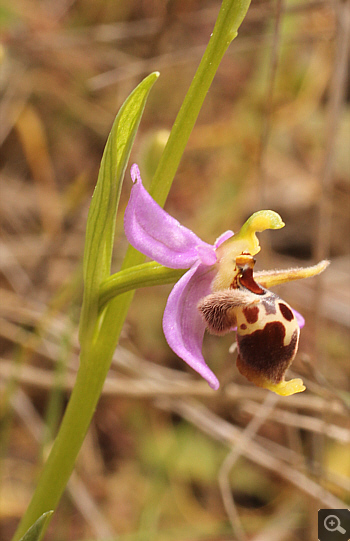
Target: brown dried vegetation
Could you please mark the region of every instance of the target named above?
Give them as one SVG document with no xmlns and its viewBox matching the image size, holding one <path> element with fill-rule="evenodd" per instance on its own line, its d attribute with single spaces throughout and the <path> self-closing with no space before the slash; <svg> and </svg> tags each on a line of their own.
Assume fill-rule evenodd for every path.
<svg viewBox="0 0 350 541">
<path fill-rule="evenodd" d="M 248 215 L 261 207 L 279 211 L 287 225 L 284 230 L 261 236 L 263 250 L 257 261 L 260 268 L 286 267 L 330 257 L 333 263 L 321 278 L 283 286 L 283 297 L 307 318 L 293 370 L 301 374 L 308 390 L 285 400 L 249 385 L 239 374 L 228 350 L 233 337 L 207 337 L 206 357 L 222 383 L 216 394 L 169 351 L 161 332 L 161 316 L 169 287 L 155 288 L 137 293 L 99 405 L 73 475 L 45 539 L 54 541 L 98 539 L 139 540 L 316 540 L 318 508 L 348 506 L 350 428 L 348 423 L 349 391 L 350 262 L 349 83 L 346 74 L 349 36 L 349 1 L 310 0 L 305 2 L 254 0 L 239 35 L 226 54 L 189 143 L 167 204 L 167 210 L 210 243 L 225 229 L 237 230 Z M 219 2 L 138 0 L 120 2 L 96 0 L 58 0 L 54 2 L 7 0 L 2 4 L 1 89 L 0 141 L 1 145 L 0 366 L 1 415 L 0 436 L 0 538 L 8 541 L 30 498 L 72 388 L 78 364 L 77 325 L 82 292 L 81 263 L 87 211 L 107 135 L 119 106 L 144 75 L 155 69 L 162 73 L 150 96 L 132 157 L 142 167 L 144 180 L 151 176 L 157 161 L 157 150 L 149 151 L 159 130 L 170 129 L 209 37 L 219 6 Z M 122 213 L 131 186 L 127 176 L 118 217 L 114 270 L 118 268 L 127 246 L 122 229 Z"/>
</svg>

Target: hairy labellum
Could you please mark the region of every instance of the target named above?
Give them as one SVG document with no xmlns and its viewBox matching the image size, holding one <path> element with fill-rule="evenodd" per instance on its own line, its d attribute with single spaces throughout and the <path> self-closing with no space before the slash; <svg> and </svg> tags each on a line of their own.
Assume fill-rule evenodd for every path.
<svg viewBox="0 0 350 541">
<path fill-rule="evenodd" d="M 237 343 L 238 351 L 237 366 L 241 373 L 251 381 L 255 382 L 259 380 L 266 379 L 276 384 L 280 383 L 284 378 L 284 374 L 296 355 L 300 331 L 298 323 L 291 307 L 275 294 L 256 283 L 253 277 L 254 259 L 248 253 L 236 259 L 239 273 L 234 283 L 234 287 L 213 293 L 201 300 L 198 306 L 209 331 L 214 334 L 224 334 L 237 327 Z"/>
</svg>

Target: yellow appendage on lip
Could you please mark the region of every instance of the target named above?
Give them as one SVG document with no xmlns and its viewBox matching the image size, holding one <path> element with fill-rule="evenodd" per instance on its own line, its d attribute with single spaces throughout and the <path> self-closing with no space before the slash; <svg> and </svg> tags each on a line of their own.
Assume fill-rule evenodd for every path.
<svg viewBox="0 0 350 541">
<path fill-rule="evenodd" d="M 259 373 L 255 372 L 252 368 L 242 361 L 239 355 L 237 361 L 237 367 L 241 374 L 245 376 L 249 381 L 257 386 L 262 388 L 267 389 L 281 396 L 289 396 L 301 392 L 303 392 L 306 388 L 300 378 L 296 378 L 288 381 L 283 380 L 279 383 L 275 383 L 265 378 Z"/>
<path fill-rule="evenodd" d="M 306 388 L 303 382 L 300 378 L 297 378 L 287 381 L 284 380 L 277 384 L 272 383 L 267 380 L 260 385 L 256 384 L 261 387 L 265 388 L 281 396 L 289 396 L 301 392 L 303 392 Z"/>
</svg>

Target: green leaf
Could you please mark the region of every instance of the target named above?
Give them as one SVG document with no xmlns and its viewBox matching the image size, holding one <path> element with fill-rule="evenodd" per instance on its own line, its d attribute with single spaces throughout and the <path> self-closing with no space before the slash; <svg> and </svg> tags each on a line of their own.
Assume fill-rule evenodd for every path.
<svg viewBox="0 0 350 541">
<path fill-rule="evenodd" d="M 39 541 L 54 511 L 48 511 L 40 516 L 32 526 L 28 530 L 20 540 L 21 541 Z"/>
<path fill-rule="evenodd" d="M 104 150 L 96 186 L 92 199 L 88 216 L 86 234 L 83 271 L 84 275 L 84 293 L 82 311 L 80 322 L 80 341 L 82 347 L 87 346 L 86 342 L 91 343 L 92 333 L 98 314 L 98 299 L 100 284 L 109 276 L 114 238 L 116 216 L 123 179 L 132 146 L 141 118 L 149 92 L 159 75 L 156 71 L 146 77 L 131 94 L 123 104 L 115 120 Z"/>
</svg>

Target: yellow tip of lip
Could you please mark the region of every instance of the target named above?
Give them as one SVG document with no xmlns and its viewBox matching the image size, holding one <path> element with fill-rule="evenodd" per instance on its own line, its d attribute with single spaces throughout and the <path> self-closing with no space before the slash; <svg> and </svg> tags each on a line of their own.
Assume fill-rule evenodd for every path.
<svg viewBox="0 0 350 541">
<path fill-rule="evenodd" d="M 248 380 L 256 385 L 256 386 L 267 389 L 281 396 L 290 396 L 297 393 L 302 392 L 306 389 L 303 382 L 300 378 L 296 378 L 289 381 L 285 381 L 284 378 L 280 383 L 275 383 L 265 377 L 260 373 L 258 373 L 243 361 L 242 360 L 239 354 L 236 361 L 237 367 L 241 374 L 245 376 Z"/>
<path fill-rule="evenodd" d="M 300 378 L 296 378 L 289 381 L 283 381 L 277 384 L 267 381 L 262 382 L 261 387 L 265 388 L 281 396 L 290 396 L 299 392 L 303 392 L 306 388 L 303 382 Z"/>
</svg>

